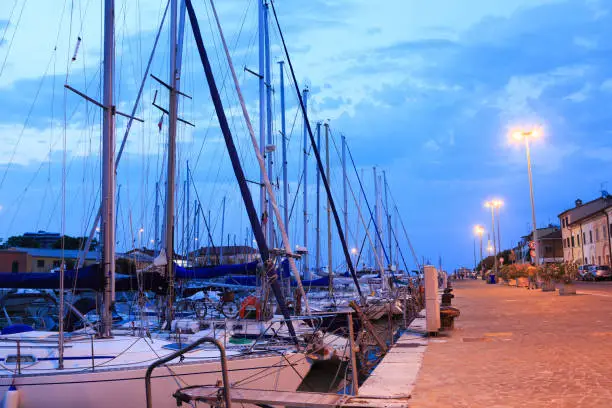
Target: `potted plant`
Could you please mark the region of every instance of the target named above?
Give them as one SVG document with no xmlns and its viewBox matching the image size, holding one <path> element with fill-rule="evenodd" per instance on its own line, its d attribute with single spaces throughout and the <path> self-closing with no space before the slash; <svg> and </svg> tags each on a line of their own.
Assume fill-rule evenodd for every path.
<svg viewBox="0 0 612 408">
<path fill-rule="evenodd" d="M 559 271 L 558 274 L 558 280 L 564 284 L 559 290 L 559 295 L 563 296 L 566 295 L 576 295 L 576 290 L 575 285 L 573 285 L 577 275 L 578 267 L 575 262 L 564 262 L 558 266 Z"/>
<path fill-rule="evenodd" d="M 528 264 L 521 264 L 516 266 L 516 273 L 517 287 L 527 287 L 529 286 L 529 282 L 528 277 L 530 276 L 530 272 L 533 273 L 530 269 L 531 266 Z"/>
<path fill-rule="evenodd" d="M 558 264 L 551 263 L 549 264 L 545 264 L 544 267 L 540 267 L 538 273 L 542 283 L 541 287 L 543 292 L 555 291 L 555 281 L 559 275 L 559 268 Z"/>
<path fill-rule="evenodd" d="M 505 265 L 500 268 L 499 273 L 500 282 L 502 282 L 506 284 L 508 284 L 510 271 L 511 269 L 511 265 Z"/>
</svg>

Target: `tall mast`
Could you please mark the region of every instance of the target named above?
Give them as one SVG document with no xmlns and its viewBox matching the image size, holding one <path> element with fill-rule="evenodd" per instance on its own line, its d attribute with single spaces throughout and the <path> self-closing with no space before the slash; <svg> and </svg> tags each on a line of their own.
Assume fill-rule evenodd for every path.
<svg viewBox="0 0 612 408">
<path fill-rule="evenodd" d="M 344 222 L 344 230 L 345 240 L 348 244 L 349 241 L 348 234 L 349 229 L 348 220 L 348 209 L 347 186 L 347 182 L 346 159 L 346 139 L 344 135 L 341 135 L 342 147 L 342 156 L 343 190 L 343 200 L 344 206 L 343 204 Z"/>
<path fill-rule="evenodd" d="M 321 267 L 320 262 L 320 253 L 321 255 L 320 246 L 320 173 L 317 165 L 316 172 L 316 233 L 315 264 L 316 262 L 315 271 L 318 273 Z M 317 134 L 317 148 L 321 149 L 320 148 L 321 144 L 321 123 L 318 121 L 316 130 Z"/>
<path fill-rule="evenodd" d="M 115 125 L 113 92 L 114 86 L 114 64 L 115 60 L 114 37 L 114 17 L 115 7 L 114 0 L 105 0 L 104 23 L 104 56 L 103 69 L 104 73 L 103 96 L 104 115 L 103 120 L 103 135 L 102 148 L 103 152 L 102 175 L 102 214 L 101 225 L 103 240 L 103 246 L 102 261 L 105 280 L 104 299 L 103 297 L 102 337 L 111 337 L 112 316 L 111 306 L 115 298 L 114 282 L 115 278 L 115 180 L 114 154 L 115 142 Z"/>
<path fill-rule="evenodd" d="M 265 157 L 266 135 L 266 125 L 265 121 L 266 109 L 265 80 L 265 34 L 266 28 L 264 12 L 264 0 L 257 0 L 258 4 L 258 32 L 259 50 L 258 54 L 259 58 L 259 113 L 259 133 L 260 137 L 259 144 L 261 155 Z M 261 220 L 265 219 L 266 207 L 266 191 L 264 187 L 264 172 L 260 171 L 260 214 Z M 264 227 L 264 235 L 266 231 Z"/>
<path fill-rule="evenodd" d="M 167 172 L 165 230 L 165 247 L 167 262 L 168 296 L 167 301 L 167 322 L 169 326 L 174 318 L 173 309 L 174 285 L 174 228 L 175 194 L 176 158 L 176 141 L 177 119 L 177 78 L 178 74 L 177 69 L 177 24 L 178 0 L 171 0 L 170 11 L 170 36 L 169 103 L 168 157 L 167 164 Z"/>
<path fill-rule="evenodd" d="M 280 75 L 280 87 L 281 121 L 282 151 L 283 171 L 282 169 L 283 181 L 283 201 L 284 209 L 283 216 L 285 228 L 289 235 L 289 220 L 288 211 L 289 207 L 288 192 L 287 155 L 286 125 L 285 106 L 284 74 L 284 61 L 279 61 Z"/>
<path fill-rule="evenodd" d="M 224 234 L 225 214 L 226 198 L 224 195 L 222 203 L 222 212 L 221 233 L 221 243 L 219 253 L 219 264 L 223 264 L 223 256 L 224 238 Z M 229 238 L 228 240 L 228 245 L 229 243 Z"/>
<path fill-rule="evenodd" d="M 384 205 L 387 222 L 388 243 L 389 253 L 389 263 L 391 267 L 393 264 L 393 258 L 392 237 L 391 216 L 389 210 L 388 191 L 386 175 L 386 171 L 383 170 L 383 177 L 384 189 L 385 201 Z"/>
<path fill-rule="evenodd" d="M 329 197 L 327 203 L 327 239 L 328 265 L 329 287 L 330 296 L 333 291 L 333 275 L 332 242 L 332 230 L 331 211 L 331 207 Z M 326 153 L 326 176 L 329 184 L 331 181 L 330 163 L 329 144 L 329 123 L 324 123 L 325 129 Z"/>
<path fill-rule="evenodd" d="M 303 166 L 303 177 L 304 181 L 303 198 L 303 212 L 304 246 L 308 252 L 308 202 L 307 198 L 308 180 L 308 136 L 307 113 L 305 113 L 303 118 L 304 122 L 303 154 L 304 161 Z M 304 256 L 303 266 L 304 270 L 303 274 L 305 279 L 311 279 L 311 274 L 309 269 L 308 254 L 307 252 Z M 304 111 L 307 112 L 308 89 L 304 88 L 302 98 L 304 107 Z"/>
<path fill-rule="evenodd" d="M 376 167 L 373 167 L 374 192 L 375 197 L 374 204 L 373 227 L 378 236 L 378 191 L 377 176 L 377 172 Z M 378 257 L 379 240 L 377 239 L 374 243 L 374 251 Z M 381 271 L 381 277 L 384 272 L 385 271 Z"/>
<path fill-rule="evenodd" d="M 264 6 L 265 50 L 265 72 L 266 94 L 266 106 L 267 146 L 272 147 L 273 143 L 272 138 L 272 88 L 270 54 L 269 28 L 268 17 L 269 8 L 267 1 Z M 273 248 L 275 247 L 274 232 L 274 221 L 272 203 L 268 198 L 267 203 L 267 215 L 268 226 L 267 238 L 269 247 Z M 267 163 L 267 168 L 268 180 L 273 180 L 273 151 L 266 149 Z"/>
<path fill-rule="evenodd" d="M 154 243 L 153 247 L 154 252 L 154 256 L 158 256 L 159 246 L 159 208 L 160 210 L 159 203 L 159 182 L 156 182 L 155 187 L 155 202 L 154 215 L 155 219 L 154 232 Z"/>
<path fill-rule="evenodd" d="M 186 166 L 186 198 L 185 202 L 186 212 L 186 217 L 187 223 L 184 227 L 186 230 L 186 246 L 185 251 L 186 259 L 188 262 L 191 246 L 191 242 L 192 240 L 190 230 L 191 232 L 191 227 L 190 204 L 191 200 L 190 199 L 190 173 L 189 162 L 187 159 Z"/>
</svg>

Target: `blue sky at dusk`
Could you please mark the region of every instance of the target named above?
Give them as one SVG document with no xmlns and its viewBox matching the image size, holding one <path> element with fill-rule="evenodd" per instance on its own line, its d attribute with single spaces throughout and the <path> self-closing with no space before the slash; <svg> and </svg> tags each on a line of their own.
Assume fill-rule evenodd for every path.
<svg viewBox="0 0 612 408">
<path fill-rule="evenodd" d="M 612 118 L 609 112 L 612 99 L 612 4 L 602 0 L 451 0 L 374 2 L 362 0 L 277 0 L 276 5 L 301 88 L 309 86 L 311 123 L 328 119 L 336 142 L 345 134 L 372 200 L 372 165 L 386 171 L 388 182 L 418 255 L 437 263 L 439 255 L 448 269 L 473 263 L 473 224 L 491 225 L 483 202 L 496 196 L 506 201 L 501 213 L 501 245 L 508 248 L 529 231 L 531 218 L 525 150 L 509 142 L 508 132 L 516 126 L 542 125 L 543 137 L 532 144 L 536 212 L 539 226 L 558 222 L 556 215 L 574 204 L 575 199 L 591 200 L 607 188 L 612 165 Z M 86 235 L 99 201 L 100 151 L 100 111 L 62 88 L 66 82 L 95 98 L 100 98 L 101 0 L 74 2 L 34 0 L 10 0 L 0 7 L 0 238 L 38 229 L 60 231 L 64 217 L 66 234 Z M 181 116 L 196 123 L 196 128 L 179 127 L 179 204 L 188 160 L 195 176 L 189 204 L 198 198 L 206 215 L 210 212 L 214 235 L 220 239 L 221 201 L 227 196 L 225 235 L 230 234 L 230 243 L 250 243 L 248 224 L 214 113 L 189 25 L 186 29 L 182 89 L 194 98 L 180 100 Z M 122 249 L 152 239 L 156 181 L 162 186 L 166 130 L 158 131 L 159 113 L 151 104 L 154 98 L 166 104 L 167 93 L 156 82 L 148 80 L 137 115 L 146 123 L 134 125 L 118 175 L 120 187 L 117 240 Z M 130 112 L 166 2 L 161 0 L 117 1 L 117 42 L 116 103 L 119 110 Z M 241 68 L 257 69 L 257 17 L 255 0 L 216 1 L 256 131 L 258 114 L 257 79 Z M 251 180 L 260 177 L 207 0 L 193 1 L 247 175 Z M 293 215 L 289 228 L 292 243 L 302 245 L 301 171 L 302 165 L 302 127 L 291 82 L 286 78 L 290 189 Z M 274 94 L 273 105 L 275 136 L 281 127 L 277 61 L 283 59 L 277 29 L 271 31 Z M 168 36 L 164 26 L 151 73 L 168 78 Z M 339 158 L 332 146 L 332 183 L 336 201 L 342 202 Z M 362 240 L 363 227 L 358 227 L 355 205 L 350 199 L 351 246 Z M 308 184 L 309 200 L 314 203 L 315 166 L 311 157 Z M 62 168 L 66 170 L 66 210 L 62 212 Z M 117 119 L 117 139 L 125 133 L 125 119 Z M 314 208 L 309 213 L 310 239 L 314 240 Z M 410 268 L 413 263 L 403 237 L 402 248 Z M 76 61 L 71 61 L 79 35 L 82 39 Z M 336 263 L 342 263 L 338 242 L 334 242 Z M 275 157 L 275 172 L 280 180 L 280 157 Z M 65 138 L 66 166 L 62 166 Z"/>
</svg>

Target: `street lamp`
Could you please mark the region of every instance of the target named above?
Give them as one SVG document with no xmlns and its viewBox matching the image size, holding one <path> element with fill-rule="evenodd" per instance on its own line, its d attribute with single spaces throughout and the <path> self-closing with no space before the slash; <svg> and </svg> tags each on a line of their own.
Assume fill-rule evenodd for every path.
<svg viewBox="0 0 612 408">
<path fill-rule="evenodd" d="M 498 267 L 497 252 L 499 248 L 497 248 L 496 238 L 495 225 L 495 208 L 499 208 L 501 205 L 501 200 L 495 200 L 485 201 L 485 207 L 491 209 L 491 225 L 493 249 L 494 263 L 494 271 L 497 275 Z"/>
<path fill-rule="evenodd" d="M 475 227 L 474 225 L 474 234 L 478 236 L 480 240 L 480 258 L 481 272 L 483 268 L 482 260 L 483 262 L 483 235 L 485 230 L 484 227 L 480 225 L 476 225 Z"/>
<path fill-rule="evenodd" d="M 496 213 L 497 219 L 497 247 L 498 251 L 502 252 L 501 241 L 500 220 L 500 209 L 504 204 L 504 203 L 501 199 L 497 199 L 492 201 L 494 206 L 497 210 L 497 215 Z"/>
<path fill-rule="evenodd" d="M 532 215 L 533 231 L 533 239 L 535 246 L 535 266 L 539 265 L 539 246 L 537 242 L 537 228 L 535 210 L 533 186 L 531 165 L 531 161 L 529 139 L 538 139 L 541 135 L 541 129 L 535 128 L 529 130 L 514 130 L 512 133 L 512 138 L 517 141 L 524 141 L 525 145 L 527 161 L 530 195 Z"/>
</svg>

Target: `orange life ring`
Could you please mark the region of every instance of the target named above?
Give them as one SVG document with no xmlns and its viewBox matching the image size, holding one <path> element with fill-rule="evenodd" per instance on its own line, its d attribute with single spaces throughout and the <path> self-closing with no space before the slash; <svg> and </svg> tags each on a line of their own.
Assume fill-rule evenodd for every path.
<svg viewBox="0 0 612 408">
<path fill-rule="evenodd" d="M 256 318 L 259 320 L 261 317 L 261 302 L 257 297 L 253 296 L 249 296 L 244 299 L 240 306 L 239 315 L 241 319 L 244 319 L 247 313 L 247 307 L 251 306 L 255 308 L 256 314 Z"/>
</svg>

